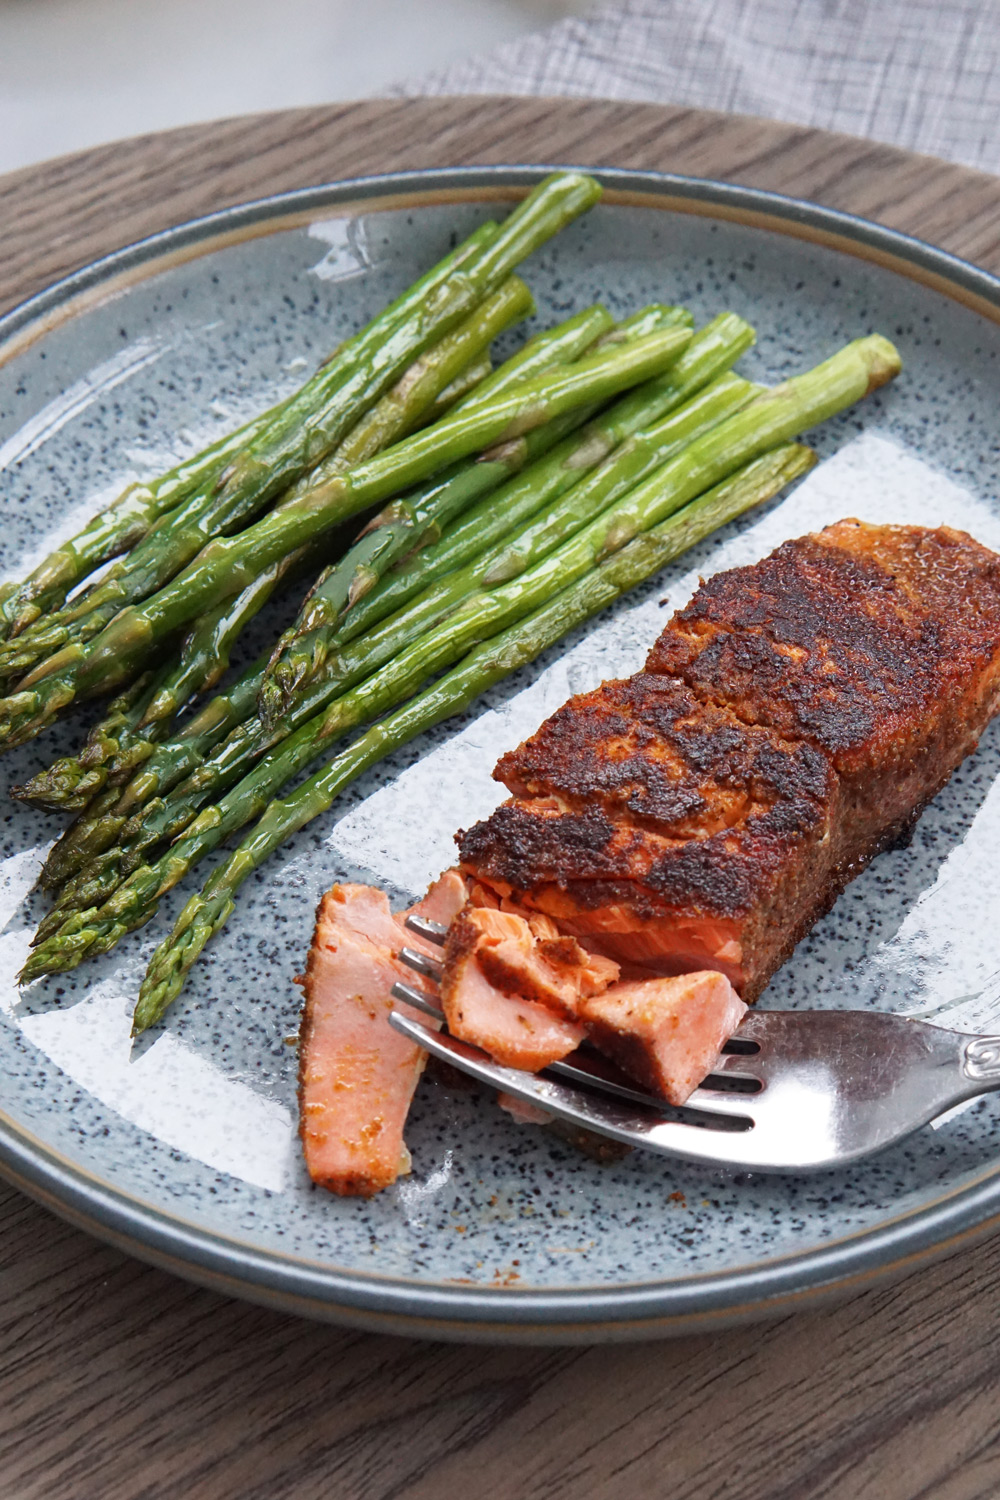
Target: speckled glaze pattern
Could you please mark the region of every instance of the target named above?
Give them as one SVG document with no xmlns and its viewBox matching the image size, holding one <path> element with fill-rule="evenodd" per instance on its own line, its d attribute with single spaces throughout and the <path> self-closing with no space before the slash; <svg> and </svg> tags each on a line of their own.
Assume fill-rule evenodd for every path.
<svg viewBox="0 0 1000 1500">
<path fill-rule="evenodd" d="M 191 880 L 164 901 L 156 921 L 104 958 L 18 995 L 14 981 L 41 905 L 30 887 L 57 827 L 48 817 L 8 805 L 0 850 L 0 1168 L 43 1200 L 143 1255 L 222 1288 L 311 1314 L 437 1336 L 554 1340 L 635 1337 L 762 1313 L 932 1251 L 1000 1214 L 1000 1102 L 984 1098 L 862 1167 L 796 1179 L 724 1174 L 637 1154 L 611 1166 L 592 1162 L 543 1129 L 515 1126 L 487 1097 L 423 1080 L 408 1129 L 413 1174 L 371 1202 L 336 1199 L 309 1187 L 295 1139 L 297 988 L 317 898 L 336 879 L 375 879 L 402 903 L 451 860 L 451 835 L 500 800 L 491 765 L 568 695 L 638 668 L 669 607 L 685 601 L 700 575 L 757 558 L 785 539 L 842 517 L 956 525 L 1000 549 L 997 424 L 1000 293 L 990 278 L 884 231 L 759 194 L 639 175 L 608 174 L 613 186 L 645 200 L 604 204 L 526 266 L 544 324 L 600 298 L 619 316 L 652 299 L 686 302 L 700 319 L 728 306 L 754 322 L 759 342 L 740 370 L 773 383 L 866 331 L 885 331 L 901 347 L 906 371 L 896 384 L 812 435 L 824 462 L 790 496 L 720 534 L 475 707 L 382 763 L 255 875 L 165 1026 L 129 1050 L 128 1018 L 146 960 L 192 889 Z M 533 180 L 525 170 L 420 175 L 298 195 L 168 236 L 47 295 L 0 324 L 17 345 L 0 346 L 0 481 L 4 500 L 3 573 L 15 575 L 135 475 L 152 473 L 291 389 L 337 343 L 492 210 L 486 193 Z M 910 847 L 883 855 L 843 896 L 767 989 L 764 1006 L 894 1007 L 974 1030 L 1000 1024 L 999 891 L 994 862 L 1000 825 L 1000 723 L 923 816 Z M 3 784 L 21 781 L 82 735 L 84 714 L 4 759 Z M 906 265 L 950 281 L 969 307 L 905 274 Z M 65 304 L 72 315 L 30 338 L 43 316 Z M 899 258 L 895 269 L 862 258 L 873 246 Z M 260 629 L 272 633 L 295 605 L 274 608 Z"/>
</svg>

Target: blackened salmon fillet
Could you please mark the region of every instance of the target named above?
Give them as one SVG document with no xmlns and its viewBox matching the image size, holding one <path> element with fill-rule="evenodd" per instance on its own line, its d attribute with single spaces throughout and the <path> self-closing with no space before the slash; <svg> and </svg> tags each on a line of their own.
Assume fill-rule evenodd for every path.
<svg viewBox="0 0 1000 1500">
<path fill-rule="evenodd" d="M 876 854 L 899 840 L 977 741 L 1000 704 L 1000 558 L 960 531 L 844 522 L 782 546 L 760 563 L 718 574 L 669 621 L 639 674 L 572 699 L 522 745 L 502 758 L 494 774 L 514 795 L 489 818 L 458 837 L 463 870 L 502 895 L 547 914 L 597 952 L 662 974 L 717 968 L 751 1001 L 816 920 Z"/>
</svg>

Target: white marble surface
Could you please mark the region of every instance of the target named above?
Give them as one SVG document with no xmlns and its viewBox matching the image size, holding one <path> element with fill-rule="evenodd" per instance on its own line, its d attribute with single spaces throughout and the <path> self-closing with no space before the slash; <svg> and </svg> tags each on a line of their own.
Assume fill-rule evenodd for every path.
<svg viewBox="0 0 1000 1500">
<path fill-rule="evenodd" d="M 400 79 L 449 66 L 469 53 L 488 51 L 588 7 L 588 0 L 323 0 L 139 0 L 0 0 L 0 172 L 117 138 L 225 116 L 363 97 L 384 92 Z"/>
</svg>

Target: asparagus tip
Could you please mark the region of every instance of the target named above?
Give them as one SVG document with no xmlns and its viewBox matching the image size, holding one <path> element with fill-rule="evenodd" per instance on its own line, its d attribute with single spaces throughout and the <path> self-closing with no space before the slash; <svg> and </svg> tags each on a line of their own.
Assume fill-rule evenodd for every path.
<svg viewBox="0 0 1000 1500">
<path fill-rule="evenodd" d="M 233 899 L 224 892 L 208 900 L 204 893 L 196 894 L 186 903 L 171 934 L 158 946 L 151 959 L 141 986 L 132 1021 L 132 1036 L 136 1037 L 160 1020 L 169 1006 L 182 990 L 188 973 L 213 935 L 228 919 L 234 908 Z"/>
</svg>

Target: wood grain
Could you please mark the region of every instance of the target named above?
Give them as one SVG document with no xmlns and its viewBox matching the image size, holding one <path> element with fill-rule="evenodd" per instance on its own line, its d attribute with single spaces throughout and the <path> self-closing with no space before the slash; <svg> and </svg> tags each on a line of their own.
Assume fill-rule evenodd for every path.
<svg viewBox="0 0 1000 1500">
<path fill-rule="evenodd" d="M 337 1331 L 216 1297 L 107 1249 L 0 1185 L 0 1493 L 4 1500 L 320 1500 L 472 1500 L 611 1500 L 623 1495 L 681 1500 L 981 1500 L 1000 1493 L 1000 1243 L 988 1243 L 843 1306 L 720 1335 L 632 1347 L 563 1351 L 451 1348 Z M 182 219 L 276 191 L 369 172 L 465 163 L 557 161 L 671 170 L 771 188 L 868 215 L 1000 271 L 1000 182 L 991 177 L 846 137 L 699 111 L 587 101 L 474 98 L 363 103 L 229 121 L 121 143 L 0 178 L 0 307 L 7 307 L 92 258 Z"/>
<path fill-rule="evenodd" d="M 1000 271 L 1000 206 L 996 178 L 877 144 L 763 120 L 676 108 L 598 101 L 476 98 L 375 101 L 236 119 L 143 137 L 60 159 L 0 178 L 3 254 L 0 258 L 0 311 L 97 257 L 172 224 L 271 193 L 374 172 L 476 163 L 559 162 L 674 171 L 772 189 L 849 210 L 915 234 L 993 270 Z"/>
</svg>

